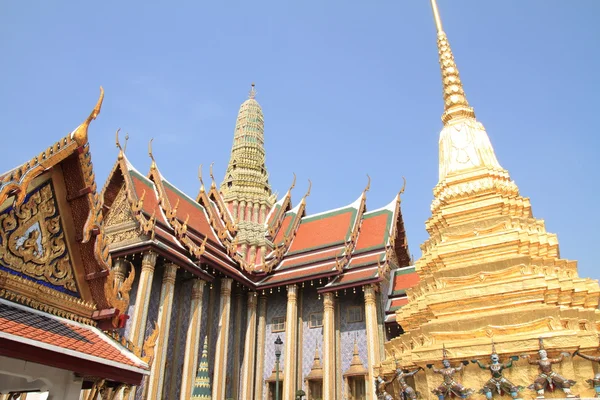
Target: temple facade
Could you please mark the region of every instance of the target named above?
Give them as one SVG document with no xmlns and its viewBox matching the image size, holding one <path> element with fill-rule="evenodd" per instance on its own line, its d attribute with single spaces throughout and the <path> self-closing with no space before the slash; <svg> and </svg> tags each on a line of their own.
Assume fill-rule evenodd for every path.
<svg viewBox="0 0 600 400">
<path fill-rule="evenodd" d="M 189 196 L 171 183 L 161 173 L 150 146 L 151 167 L 143 174 L 131 164 L 121 149 L 102 193 L 108 244 L 112 259 L 116 287 L 133 274 L 127 322 L 120 333 L 138 346 L 157 328 L 159 332 L 151 375 L 127 398 L 132 399 L 187 399 L 210 395 L 214 399 L 274 399 L 277 380 L 281 399 L 293 400 L 301 389 L 308 399 L 375 399 L 373 367 L 382 361 L 384 340 L 400 331 L 392 312 L 406 303 L 406 289 L 418 279 L 410 260 L 400 206 L 402 189 L 388 204 L 375 209 L 367 209 L 367 196 L 371 179 L 354 201 L 333 210 L 310 215 L 306 210 L 311 188 L 294 204 L 291 198 L 296 179 L 281 198 L 277 199 L 269 184 L 264 143 L 264 118 L 253 85 L 248 99 L 242 103 L 236 121 L 230 160 L 223 181 L 218 186 L 210 169 L 210 183 L 206 187 L 200 170 L 200 189 L 195 197 Z M 278 373 L 276 369 L 275 340 L 283 341 Z M 204 342 L 206 362 L 198 369 Z"/>
</svg>

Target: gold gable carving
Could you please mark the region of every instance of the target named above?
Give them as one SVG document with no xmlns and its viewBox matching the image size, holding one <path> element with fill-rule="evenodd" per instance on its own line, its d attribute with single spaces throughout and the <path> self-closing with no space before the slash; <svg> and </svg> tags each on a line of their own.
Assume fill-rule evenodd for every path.
<svg viewBox="0 0 600 400">
<path fill-rule="evenodd" d="M 105 222 L 107 241 L 110 244 L 120 243 L 138 239 L 140 235 L 138 224 L 133 216 L 130 204 L 127 195 L 127 190 L 124 184 L 119 191 L 114 201 L 106 218 Z"/>
<path fill-rule="evenodd" d="M 57 207 L 55 202 L 53 190 L 49 181 L 34 189 L 26 201 L 18 207 L 6 209 L 0 216 L 0 263 L 6 267 L 36 280 L 44 281 L 57 286 L 61 286 L 72 292 L 78 292 Z"/>
</svg>

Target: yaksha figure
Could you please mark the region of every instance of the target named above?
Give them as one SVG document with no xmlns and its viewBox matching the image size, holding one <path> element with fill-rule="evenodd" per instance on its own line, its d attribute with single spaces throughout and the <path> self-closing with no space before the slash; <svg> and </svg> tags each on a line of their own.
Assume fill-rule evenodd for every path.
<svg viewBox="0 0 600 400">
<path fill-rule="evenodd" d="M 430 364 L 426 367 L 432 368 L 434 373 L 441 374 L 444 380 L 442 384 L 431 392 L 438 396 L 439 400 L 444 400 L 446 396 L 453 394 L 458 397 L 463 398 L 469 397 L 473 392 L 473 390 L 464 387 L 454 379 L 454 375 L 462 370 L 466 364 L 467 366 L 469 361 L 464 361 L 456 367 L 452 367 L 450 363 L 447 359 L 447 352 L 444 346 L 443 351 L 443 368 L 437 369 Z"/>
<path fill-rule="evenodd" d="M 414 376 L 414 375 L 424 368 L 420 367 L 412 371 L 407 371 L 400 368 L 396 368 L 396 379 L 399 383 L 401 390 L 401 396 L 402 396 L 401 400 L 416 400 L 418 396 L 417 392 L 406 382 L 406 378 Z"/>
<path fill-rule="evenodd" d="M 387 386 L 391 383 L 392 383 L 395 378 L 396 377 L 394 377 L 387 381 L 381 376 L 381 370 L 380 372 L 375 380 L 376 391 L 377 397 L 378 400 L 394 400 L 392 396 L 387 392 Z"/>
<path fill-rule="evenodd" d="M 586 382 L 594 387 L 596 394 L 595 398 L 600 398 L 600 373 L 598 373 L 593 377 L 595 378 L 586 380 Z M 579 349 L 572 355 L 578 355 L 583 358 L 590 361 L 600 363 L 600 357 L 596 357 L 579 353 Z"/>
<path fill-rule="evenodd" d="M 527 387 L 532 390 L 536 390 L 538 395 L 537 398 L 545 398 L 544 394 L 547 387 L 549 387 L 553 391 L 555 386 L 563 390 L 567 398 L 574 398 L 580 396 L 572 394 L 571 387 L 577 383 L 575 381 L 565 378 L 552 370 L 552 364 L 560 364 L 566 355 L 567 358 L 570 354 L 565 352 L 560 354 L 559 358 L 549 359 L 546 351 L 544 348 L 543 339 L 539 337 L 539 360 L 531 360 L 529 355 L 524 355 L 521 357 L 528 359 L 528 363 L 532 365 L 538 365 L 539 371 L 540 373 L 534 382 L 534 383 Z"/>
<path fill-rule="evenodd" d="M 502 392 L 509 393 L 513 399 L 518 399 L 518 392 L 523 388 L 516 386 L 503 376 L 503 370 L 506 369 L 511 368 L 514 361 L 518 360 L 518 356 L 512 356 L 507 363 L 500 363 L 500 360 L 495 348 L 495 345 L 492 341 L 492 347 L 491 364 L 483 364 L 478 360 L 472 360 L 471 363 L 477 363 L 481 369 L 489 370 L 491 374 L 491 377 L 479 392 L 480 393 L 485 395 L 487 399 L 492 399 L 495 391 L 502 396 Z"/>
</svg>

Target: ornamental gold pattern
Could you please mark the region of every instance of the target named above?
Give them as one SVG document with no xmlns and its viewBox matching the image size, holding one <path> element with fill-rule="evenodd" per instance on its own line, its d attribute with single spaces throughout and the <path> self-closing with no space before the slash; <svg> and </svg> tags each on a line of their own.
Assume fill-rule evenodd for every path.
<svg viewBox="0 0 600 400">
<path fill-rule="evenodd" d="M 444 345 L 451 361 L 489 358 L 489 343 L 492 338 L 501 357 L 535 353 L 538 349 L 538 339 L 543 338 L 548 353 L 571 352 L 579 348 L 589 350 L 597 348 L 600 319 L 598 308 L 600 289 L 597 281 L 577 276 L 577 262 L 560 258 L 559 245 L 556 235 L 546 231 L 544 221 L 533 217 L 530 200 L 522 196 L 507 171 L 500 166 L 483 125 L 477 121 L 468 104 L 446 36 L 442 29 L 436 1 L 431 0 L 436 22 L 445 101 L 444 126 L 440 134 L 439 151 L 440 177 L 433 191 L 432 214 L 425 224 L 430 237 L 421 246 L 423 256 L 414 264 L 420 280 L 416 286 L 407 290 L 408 303 L 396 312 L 396 319 L 405 332 L 385 344 L 386 360 L 382 362 L 384 374 L 393 374 L 396 354 L 402 367 L 425 367 L 444 359 Z M 593 375 L 591 363 L 578 359 L 564 361 L 562 366 L 574 380 L 582 381 Z M 507 373 L 515 385 L 530 384 L 538 374 L 536 368 L 519 362 Z M 436 398 L 431 394 L 436 382 L 431 370 L 415 376 L 416 389 L 427 398 Z M 466 387 L 483 387 L 487 376 L 472 368 L 466 368 L 461 378 Z M 592 395 L 593 390 L 577 387 L 583 396 Z"/>
<path fill-rule="evenodd" d="M 61 223 L 50 182 L 46 182 L 30 194 L 29 198 L 20 206 L 6 210 L 0 215 L 0 263 L 12 270 L 38 281 L 43 281 L 64 288 L 74 296 L 78 296 L 78 290 L 76 285 Z"/>
</svg>

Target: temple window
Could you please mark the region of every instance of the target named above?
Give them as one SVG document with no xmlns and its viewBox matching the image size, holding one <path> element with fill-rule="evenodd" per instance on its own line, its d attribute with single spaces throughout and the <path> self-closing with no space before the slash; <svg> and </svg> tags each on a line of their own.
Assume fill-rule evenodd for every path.
<svg viewBox="0 0 600 400">
<path fill-rule="evenodd" d="M 362 308 L 358 306 L 353 306 L 348 308 L 347 313 L 347 322 L 350 323 L 360 322 L 363 321 L 363 315 Z"/>
<path fill-rule="evenodd" d="M 285 316 L 280 316 L 282 317 L 273 317 L 271 323 L 271 332 L 281 332 L 285 331 L 285 324 L 286 320 Z"/>
<path fill-rule="evenodd" d="M 353 377 L 348 377 L 347 380 L 348 384 L 349 400 L 366 400 L 366 388 L 364 376 L 355 376 Z"/>
<path fill-rule="evenodd" d="M 323 325 L 323 313 L 311 313 L 309 319 L 309 328 L 313 328 L 322 327 Z"/>
</svg>

